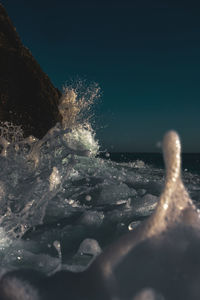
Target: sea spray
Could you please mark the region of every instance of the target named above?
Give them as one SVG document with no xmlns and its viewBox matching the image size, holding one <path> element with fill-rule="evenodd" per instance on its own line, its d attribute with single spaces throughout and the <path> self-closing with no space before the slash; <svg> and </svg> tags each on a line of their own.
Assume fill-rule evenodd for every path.
<svg viewBox="0 0 200 300">
<path fill-rule="evenodd" d="M 100 90 L 99 86 L 95 83 L 90 85 L 85 88 L 82 81 L 77 81 L 71 86 L 65 86 L 63 89 L 63 94 L 61 98 L 60 103 L 58 107 L 60 113 L 62 117 L 62 127 L 64 130 L 67 129 L 67 134 L 66 132 L 64 136 L 68 147 L 73 150 L 85 153 L 85 155 L 90 156 L 90 155 L 94 156 L 98 154 L 99 149 L 99 145 L 95 138 L 95 133 L 92 128 L 90 120 L 91 120 L 93 114 L 92 112 L 92 108 L 95 102 L 100 96 Z"/>
<path fill-rule="evenodd" d="M 90 156 L 95 156 L 98 154 L 99 150 L 99 144 L 97 140 L 95 140 L 95 133 L 90 126 L 82 126 L 78 126 L 69 132 L 64 135 L 64 138 L 68 147 L 73 150 L 78 152 L 83 155 Z"/>
<path fill-rule="evenodd" d="M 62 117 L 62 125 L 63 129 L 71 129 L 82 126 L 87 126 L 91 124 L 91 119 L 93 115 L 92 109 L 97 100 L 100 96 L 100 89 L 99 85 L 95 83 L 88 85 L 84 82 L 79 80 L 68 86 L 63 86 L 63 94 L 60 100 L 60 103 L 58 107 L 60 113 Z"/>
<path fill-rule="evenodd" d="M 60 142 L 65 146 L 70 149 L 76 151 L 77 154 L 89 156 L 91 155 L 93 156 L 97 155 L 99 150 L 99 146 L 98 142 L 95 138 L 95 133 L 90 123 L 90 120 L 92 116 L 92 108 L 96 99 L 98 99 L 100 94 L 100 89 L 97 84 L 89 85 L 84 90 L 83 85 L 80 81 L 72 86 L 63 88 L 63 94 L 60 100 L 60 103 L 58 107 L 60 114 L 62 118 L 61 124 L 57 123 L 54 127 L 50 129 L 44 137 L 36 143 L 30 152 L 29 157 L 31 159 L 35 162 L 35 166 L 37 166 L 39 162 L 40 149 L 43 144 L 51 143 L 60 138 Z"/>
</svg>

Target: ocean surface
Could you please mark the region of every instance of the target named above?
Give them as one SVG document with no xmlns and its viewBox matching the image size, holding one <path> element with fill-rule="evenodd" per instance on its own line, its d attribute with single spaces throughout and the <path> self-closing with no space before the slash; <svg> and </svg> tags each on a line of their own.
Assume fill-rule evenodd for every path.
<svg viewBox="0 0 200 300">
<path fill-rule="evenodd" d="M 96 141 L 94 129 L 81 123 L 69 130 L 62 124 L 57 124 L 40 140 L 33 137 L 24 138 L 19 127 L 7 123 L 1 125 L 1 131 L 0 144 L 1 148 L 0 165 L 0 267 L 2 275 L 11 270 L 31 268 L 43 272 L 47 275 L 51 275 L 60 270 L 81 271 L 87 268 L 103 249 L 124 234 L 134 229 L 142 222 L 152 214 L 163 189 L 165 177 L 164 165 L 161 153 L 108 153 L 100 150 L 100 141 Z M 186 187 L 194 203 L 200 207 L 200 154 L 183 154 L 182 177 Z"/>
<path fill-rule="evenodd" d="M 121 162 L 129 162 L 139 160 L 143 161 L 146 164 L 155 168 L 160 168 L 164 169 L 164 165 L 163 154 L 161 153 L 144 153 L 116 152 L 110 152 L 108 156 L 112 161 L 120 163 Z M 184 171 L 188 171 L 196 174 L 200 174 L 200 153 L 182 153 L 182 168 Z M 103 154 L 99 155 L 103 158 L 107 158 L 105 154 Z"/>
</svg>

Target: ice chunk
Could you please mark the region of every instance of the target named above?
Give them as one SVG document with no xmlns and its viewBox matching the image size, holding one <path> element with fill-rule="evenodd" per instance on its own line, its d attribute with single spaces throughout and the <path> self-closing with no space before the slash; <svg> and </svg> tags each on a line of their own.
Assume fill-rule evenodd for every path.
<svg viewBox="0 0 200 300">
<path fill-rule="evenodd" d="M 57 186 L 58 185 L 60 184 L 61 180 L 61 179 L 58 169 L 55 167 L 53 167 L 53 170 L 49 178 L 50 186 L 50 191 L 54 190 Z"/>
<path fill-rule="evenodd" d="M 138 189 L 137 192 L 139 196 L 144 196 L 146 192 L 146 190 L 144 189 Z"/>
<path fill-rule="evenodd" d="M 155 196 L 150 194 L 146 194 L 141 198 L 136 198 L 131 201 L 131 204 L 133 211 L 134 214 L 140 216 L 146 216 L 150 215 L 152 211 L 156 208 L 157 203 L 159 199 L 159 198 Z"/>
<path fill-rule="evenodd" d="M 77 254 L 86 255 L 96 256 L 100 254 L 101 252 L 101 248 L 96 240 L 87 238 L 88 239 L 86 239 L 80 244 Z"/>
<path fill-rule="evenodd" d="M 93 211 L 88 211 L 84 212 L 82 216 L 81 216 L 79 220 L 80 224 L 86 225 L 89 226 L 100 226 L 102 224 L 104 217 L 104 216 L 103 212 Z"/>
<path fill-rule="evenodd" d="M 5 232 L 3 228 L 1 226 L 0 229 L 0 251 L 4 250 L 12 244 L 12 240 L 7 237 Z"/>
<path fill-rule="evenodd" d="M 129 197 L 134 196 L 137 194 L 135 190 L 134 189 L 130 189 L 127 185 L 123 183 L 119 184 L 109 183 L 111 184 L 101 185 L 102 189 L 99 196 L 99 200 L 98 203 L 104 204 L 108 203 L 106 204 L 116 203 L 121 200 L 127 200 Z"/>
</svg>

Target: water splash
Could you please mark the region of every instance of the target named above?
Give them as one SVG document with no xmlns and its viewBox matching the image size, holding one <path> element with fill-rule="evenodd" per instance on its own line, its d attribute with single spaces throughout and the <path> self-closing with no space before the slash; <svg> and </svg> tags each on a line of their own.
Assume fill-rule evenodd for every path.
<svg viewBox="0 0 200 300">
<path fill-rule="evenodd" d="M 11 144 L 15 145 L 15 149 L 18 150 L 18 142 L 21 142 L 23 139 L 23 131 L 21 127 L 21 126 L 14 125 L 10 122 L 0 122 L 0 144 L 1 156 L 6 156 L 7 154 L 7 150 L 10 145 Z"/>
<path fill-rule="evenodd" d="M 0 224 L 10 237 L 19 238 L 32 227 L 43 223 L 44 218 L 48 204 L 54 198 L 62 191 L 63 187 L 71 173 L 73 165 L 75 164 L 74 155 L 89 156 L 95 156 L 98 152 L 99 148 L 98 141 L 95 140 L 95 134 L 89 122 L 91 108 L 99 93 L 99 88 L 96 84 L 80 94 L 76 94 L 78 87 L 65 87 L 60 103 L 59 108 L 62 118 L 62 124 L 58 123 L 52 128 L 47 133 L 41 140 L 39 140 L 31 136 L 24 139 L 22 130 L 20 126 L 16 126 L 7 122 L 0 124 L 1 164 L 4 170 L 0 177 L 0 193 L 1 203 L 0 207 L 1 211 Z"/>
<path fill-rule="evenodd" d="M 8 121 L 4 122 L 0 122 L 0 137 L 5 139 L 6 140 L 10 143 L 16 143 L 23 140 L 24 138 L 24 133 L 22 127 L 18 125 L 15 125 L 10 122 L 6 122 Z"/>
<path fill-rule="evenodd" d="M 84 126 L 88 126 L 93 115 L 92 108 L 95 102 L 100 96 L 100 89 L 97 83 L 93 83 L 86 87 L 82 80 L 77 82 L 74 82 L 71 86 L 67 86 L 63 87 L 63 94 L 60 100 L 60 103 L 58 107 L 60 113 L 62 117 L 62 125 L 63 129 L 71 129 Z"/>
<path fill-rule="evenodd" d="M 68 147 L 73 150 L 79 152 L 77 153 L 83 154 L 87 156 L 95 156 L 98 154 L 100 146 L 99 145 L 98 140 L 95 139 L 95 133 L 90 126 L 85 127 L 81 126 L 77 126 L 79 127 L 74 128 L 69 132 L 64 135 L 64 137 Z"/>
</svg>

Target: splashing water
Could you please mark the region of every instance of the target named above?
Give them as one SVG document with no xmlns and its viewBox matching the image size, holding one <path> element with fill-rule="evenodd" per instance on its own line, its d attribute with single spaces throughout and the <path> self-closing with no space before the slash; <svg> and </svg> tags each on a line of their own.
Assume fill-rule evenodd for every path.
<svg viewBox="0 0 200 300">
<path fill-rule="evenodd" d="M 0 188 L 1 206 L 1 215 L 0 222 L 7 234 L 14 237 L 22 237 L 29 228 L 42 223 L 45 215 L 46 208 L 50 199 L 54 198 L 62 189 L 63 184 L 69 175 L 74 164 L 74 155 L 96 155 L 99 149 L 98 143 L 94 138 L 94 133 L 89 123 L 86 125 L 86 118 L 83 124 L 79 124 L 83 116 L 83 112 L 90 103 L 93 103 L 94 97 L 87 101 L 83 98 L 76 102 L 77 97 L 74 90 L 65 89 L 64 95 L 59 106 L 60 112 L 63 118 L 62 125 L 58 124 L 53 128 L 40 140 L 31 136 L 23 140 L 23 132 L 20 126 L 15 126 L 7 122 L 1 124 L 0 128 L 1 160 L 1 164 L 5 171 L 1 173 L 1 184 Z"/>
<path fill-rule="evenodd" d="M 99 146 L 97 141 L 95 141 L 95 133 L 92 129 L 90 124 L 90 120 L 92 116 L 91 110 L 95 100 L 98 99 L 100 92 L 99 86 L 95 84 L 88 87 L 83 93 L 79 91 L 83 89 L 81 81 L 77 82 L 75 87 L 64 87 L 63 95 L 60 101 L 59 107 L 59 111 L 62 117 L 62 127 L 65 131 L 67 128 L 67 132 L 65 135 L 65 139 L 69 148 L 76 151 L 84 151 L 89 155 L 97 155 L 99 150 Z"/>
<path fill-rule="evenodd" d="M 98 141 L 95 140 L 95 134 L 93 130 L 88 125 L 87 128 L 80 126 L 73 129 L 69 132 L 64 135 L 65 140 L 69 148 L 75 151 L 78 151 L 84 153 L 88 156 L 95 156 L 98 154 L 99 150 L 99 146 Z"/>
<path fill-rule="evenodd" d="M 95 133 L 89 122 L 88 115 L 95 97 L 98 93 L 98 88 L 93 92 L 90 100 L 84 94 L 78 95 L 76 89 L 64 88 L 64 93 L 59 107 L 62 118 L 62 124 L 56 124 L 41 140 L 31 137 L 24 139 L 20 130 L 11 126 L 2 127 L 0 142 L 1 148 L 0 162 L 1 166 L 0 179 L 0 248 L 1 266 L 7 269 L 31 267 L 50 274 L 59 269 L 78 271 L 87 267 L 95 256 L 100 254 L 100 250 L 89 253 L 85 251 L 78 251 L 80 245 L 86 239 L 88 250 L 98 241 L 102 249 L 123 234 L 129 231 L 134 231 L 138 224 L 151 214 L 155 208 L 164 184 L 164 170 L 148 166 L 142 161 L 123 163 L 112 162 L 109 158 L 105 160 L 95 156 L 99 153 L 99 145 L 95 138 Z M 183 177 L 197 204 L 200 199 L 200 194 L 198 189 L 200 178 L 194 174 L 186 172 Z"/>
<path fill-rule="evenodd" d="M 10 143 L 15 143 L 23 140 L 24 138 L 23 134 L 23 130 L 22 130 L 21 126 L 14 125 L 10 122 L 0 122 L 0 137 L 5 139 L 6 140 Z"/>
<path fill-rule="evenodd" d="M 98 99 L 100 95 L 100 90 L 99 86 L 95 83 L 90 85 L 85 89 L 82 81 L 78 81 L 72 86 L 65 86 L 63 89 L 63 95 L 61 98 L 60 103 L 58 107 L 60 113 L 62 117 L 62 127 L 65 129 L 71 129 L 76 128 L 81 126 L 90 127 L 90 120 L 93 115 L 92 110 L 93 105 L 96 99 Z"/>
<path fill-rule="evenodd" d="M 18 126 L 14 125 L 10 122 L 0 122 L 0 138 L 1 156 L 6 156 L 7 154 L 7 148 L 8 148 L 10 144 L 15 144 L 15 148 L 18 149 L 17 141 L 18 142 L 19 142 L 23 140 L 23 131 L 21 127 L 22 126 Z"/>
</svg>

